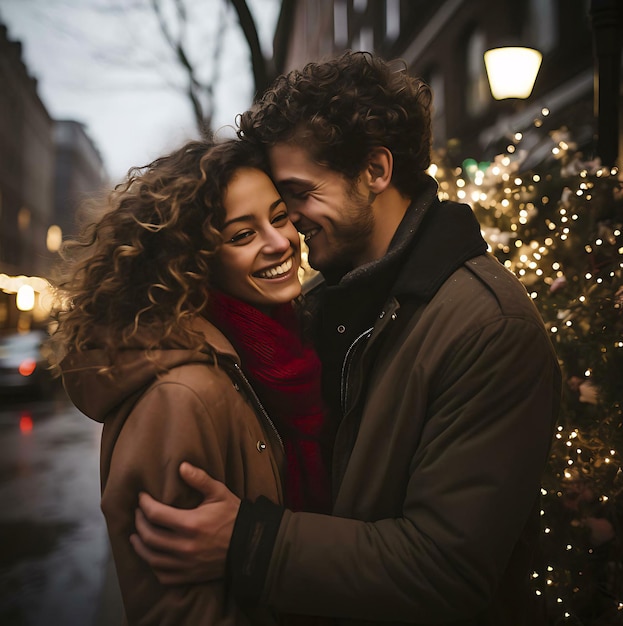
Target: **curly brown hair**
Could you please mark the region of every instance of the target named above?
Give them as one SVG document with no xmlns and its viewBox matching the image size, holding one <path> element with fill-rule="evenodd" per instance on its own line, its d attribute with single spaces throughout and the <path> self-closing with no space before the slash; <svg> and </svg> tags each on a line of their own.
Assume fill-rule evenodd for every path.
<svg viewBox="0 0 623 626">
<path fill-rule="evenodd" d="M 284 142 L 295 142 L 308 148 L 311 158 L 354 181 L 365 166 L 370 149 L 384 145 L 392 152 L 394 160 L 393 184 L 404 196 L 413 197 L 430 163 L 431 143 L 431 111 L 432 97 L 430 89 L 422 80 L 409 76 L 403 63 L 399 68 L 370 53 L 349 51 L 336 58 L 325 62 L 307 64 L 302 71 L 296 70 L 279 77 L 252 108 L 238 117 L 239 136 L 260 144 L 265 148 Z"/>
<path fill-rule="evenodd" d="M 152 339 L 143 347 L 150 349 L 162 346 L 169 337 L 181 338 L 190 347 L 199 347 L 202 339 L 191 330 L 191 320 L 206 307 L 215 256 L 223 242 L 220 232 L 225 216 L 223 197 L 227 187 L 236 172 L 242 168 L 254 168 L 267 172 L 266 162 L 260 152 L 247 142 L 233 139 L 216 143 L 209 141 L 193 141 L 143 167 L 132 168 L 124 182 L 116 186 L 99 209 L 100 218 L 86 227 L 78 239 L 65 243 L 57 288 L 59 304 L 55 313 L 57 327 L 50 341 L 50 359 L 55 370 L 65 354 L 93 347 L 94 337 L 98 336 L 98 346 L 109 354 L 111 362 L 118 348 L 130 343 L 141 327 L 149 327 Z"/>
</svg>

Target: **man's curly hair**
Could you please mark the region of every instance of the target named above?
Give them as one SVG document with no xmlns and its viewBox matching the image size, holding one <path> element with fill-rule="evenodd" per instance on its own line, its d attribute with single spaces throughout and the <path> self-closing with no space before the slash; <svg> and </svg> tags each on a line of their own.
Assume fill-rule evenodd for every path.
<svg viewBox="0 0 623 626">
<path fill-rule="evenodd" d="M 238 117 L 239 136 L 260 144 L 265 148 L 284 142 L 294 142 L 307 148 L 312 159 L 354 180 L 365 167 L 370 150 L 383 145 L 392 152 L 394 160 L 393 184 L 404 196 L 413 197 L 430 162 L 431 142 L 431 90 L 425 83 L 408 75 L 405 66 L 396 67 L 369 53 L 349 51 L 332 60 L 307 64 L 302 71 L 294 70 L 277 78 L 272 86 L 251 109 Z"/>
<path fill-rule="evenodd" d="M 112 359 L 118 349 L 131 343 L 141 329 L 149 328 L 146 350 L 161 347 L 173 337 L 192 347 L 199 347 L 202 339 L 191 330 L 192 319 L 203 312 L 207 302 L 215 256 L 223 242 L 220 232 L 225 216 L 223 201 L 224 192 L 236 172 L 245 167 L 268 171 L 262 154 L 249 143 L 235 139 L 216 143 L 209 141 L 193 141 L 145 166 L 131 169 L 126 179 L 114 189 L 99 208 L 100 218 L 85 228 L 79 239 L 64 244 L 61 274 L 57 287 L 60 303 L 55 314 L 57 328 L 50 342 L 52 365 L 56 369 L 65 354 L 93 347 L 94 337 L 98 337 L 98 347 L 104 349 Z"/>
</svg>

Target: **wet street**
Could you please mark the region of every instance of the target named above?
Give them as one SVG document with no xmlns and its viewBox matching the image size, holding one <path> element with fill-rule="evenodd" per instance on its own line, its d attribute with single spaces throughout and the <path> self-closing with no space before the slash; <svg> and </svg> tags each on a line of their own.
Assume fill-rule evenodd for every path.
<svg viewBox="0 0 623 626">
<path fill-rule="evenodd" d="M 99 606 L 108 553 L 104 520 L 99 508 L 99 473 L 98 469 L 100 426 L 80 414 L 68 401 L 60 388 L 52 398 L 38 400 L 0 397 L 0 625 L 5 626 L 94 626 L 101 623 Z"/>
</svg>

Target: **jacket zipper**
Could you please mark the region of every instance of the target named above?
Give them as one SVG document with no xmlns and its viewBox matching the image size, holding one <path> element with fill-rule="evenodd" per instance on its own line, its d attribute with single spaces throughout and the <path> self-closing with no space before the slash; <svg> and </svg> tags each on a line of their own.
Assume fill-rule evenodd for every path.
<svg viewBox="0 0 623 626">
<path fill-rule="evenodd" d="M 250 395 L 256 407 L 260 412 L 275 434 L 283 451 L 285 451 L 283 440 L 274 423 L 271 419 L 268 414 L 248 379 L 240 367 L 236 362 L 232 362 L 233 367 L 245 384 L 248 392 Z"/>
<path fill-rule="evenodd" d="M 374 327 L 370 327 L 358 336 L 347 350 L 344 360 L 341 373 L 341 401 L 343 414 L 345 415 L 347 410 L 348 390 L 348 382 L 351 366 L 350 360 L 354 353 L 357 344 L 364 338 L 369 339 L 372 333 Z"/>
</svg>

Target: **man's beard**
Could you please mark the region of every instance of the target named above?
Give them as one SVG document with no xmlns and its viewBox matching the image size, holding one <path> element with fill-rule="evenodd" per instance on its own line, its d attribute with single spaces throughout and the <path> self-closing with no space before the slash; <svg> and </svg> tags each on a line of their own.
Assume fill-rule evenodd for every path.
<svg viewBox="0 0 623 626">
<path fill-rule="evenodd" d="M 334 223 L 331 234 L 330 247 L 320 259 L 315 259 L 313 252 L 313 241 L 310 247 L 309 261 L 311 266 L 323 273 L 347 272 L 361 263 L 360 259 L 364 256 L 369 246 L 375 226 L 375 219 L 372 207 L 368 199 L 364 198 L 353 183 L 346 196 L 344 202 L 343 220 L 338 224 Z"/>
</svg>

